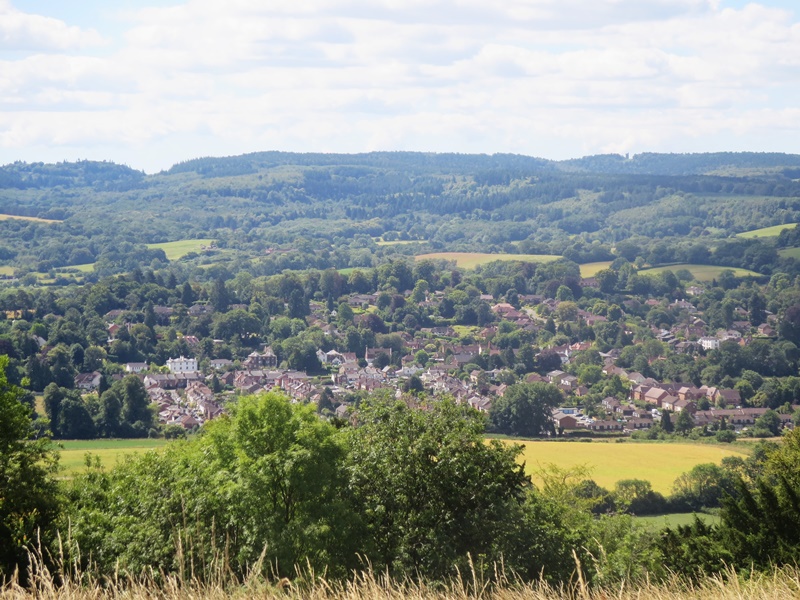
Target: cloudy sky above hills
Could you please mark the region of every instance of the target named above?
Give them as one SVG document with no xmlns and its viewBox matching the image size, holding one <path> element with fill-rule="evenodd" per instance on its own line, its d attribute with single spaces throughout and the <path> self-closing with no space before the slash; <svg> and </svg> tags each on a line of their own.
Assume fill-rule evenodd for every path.
<svg viewBox="0 0 800 600">
<path fill-rule="evenodd" d="M 517 153 L 557 159 L 607 152 L 778 151 L 800 153 L 800 11 L 794 0 L 495 0 L 307 0 L 266 2 L 255 0 L 80 0 L 0 0 L 0 162 L 108 159 L 152 172 L 190 158 L 269 150 L 340 152 L 395 150 Z"/>
</svg>

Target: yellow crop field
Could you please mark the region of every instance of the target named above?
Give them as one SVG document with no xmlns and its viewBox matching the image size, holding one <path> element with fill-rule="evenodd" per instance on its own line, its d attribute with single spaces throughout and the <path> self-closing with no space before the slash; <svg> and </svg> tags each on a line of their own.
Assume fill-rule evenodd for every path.
<svg viewBox="0 0 800 600">
<path fill-rule="evenodd" d="M 13 219 L 14 220 L 24 220 L 34 222 L 47 224 L 58 223 L 64 222 L 60 220 L 46 219 L 36 217 L 32 217 L 16 215 L 4 214 L 0 214 L 0 221 L 5 220 Z"/>
<path fill-rule="evenodd" d="M 762 275 L 754 271 L 745 269 L 725 267 L 709 265 L 685 264 L 676 264 L 667 266 L 647 269 L 640 271 L 641 274 L 654 275 L 669 270 L 676 272 L 683 269 L 690 271 L 695 280 L 700 281 L 709 281 L 719 277 L 720 273 L 725 270 L 729 270 L 733 272 L 736 277 L 761 277 Z"/>
<path fill-rule="evenodd" d="M 798 224 L 792 223 L 788 224 L 783 224 L 744 232 L 737 234 L 737 237 L 746 238 L 771 237 L 777 237 L 784 229 L 793 229 Z"/>
<path fill-rule="evenodd" d="M 588 443 L 580 442 L 520 441 L 524 446 L 522 457 L 526 465 L 526 470 L 536 482 L 536 472 L 550 463 L 562 468 L 585 466 L 591 470 L 591 477 L 600 485 L 607 488 L 613 488 L 616 482 L 623 479 L 642 479 L 650 481 L 654 490 L 666 494 L 670 493 L 675 479 L 699 463 L 719 463 L 724 457 L 735 455 L 744 457 L 748 453 L 735 446 L 723 446 L 707 444 L 679 443 L 658 443 L 638 442 L 627 440 L 621 443 L 594 440 Z"/>
<path fill-rule="evenodd" d="M 513 254 L 498 254 L 455 252 L 441 252 L 418 255 L 414 258 L 418 261 L 428 259 L 437 259 L 442 260 L 455 261 L 457 266 L 466 269 L 473 269 L 478 266 L 490 263 L 496 261 L 511 261 L 534 262 L 541 263 L 554 261 L 562 257 L 555 255 Z"/>
<path fill-rule="evenodd" d="M 147 247 L 151 249 L 163 249 L 168 260 L 177 260 L 192 252 L 199 252 L 203 249 L 202 246 L 208 246 L 215 240 L 209 239 L 194 239 L 190 240 L 183 240 L 171 242 L 148 244 Z"/>
</svg>

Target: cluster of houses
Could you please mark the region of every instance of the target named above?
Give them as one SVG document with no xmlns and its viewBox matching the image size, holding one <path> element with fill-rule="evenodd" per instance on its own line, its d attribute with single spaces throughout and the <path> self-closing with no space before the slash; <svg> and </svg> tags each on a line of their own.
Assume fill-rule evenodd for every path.
<svg viewBox="0 0 800 600">
<path fill-rule="evenodd" d="M 208 361 L 213 375 L 199 372 L 197 358 L 181 356 L 167 360 L 164 369 L 150 369 L 146 363 L 124 364 L 124 371 L 141 377 L 162 423 L 194 428 L 224 412 L 224 393 L 251 393 L 278 388 L 297 401 L 319 401 L 323 394 L 333 398 L 337 416 L 345 416 L 350 409 L 345 400 L 352 392 L 388 389 L 399 395 L 410 377 L 417 377 L 425 389 L 434 395 L 445 394 L 487 413 L 494 399 L 505 394 L 503 369 L 471 369 L 466 377 L 464 367 L 473 363 L 480 354 L 487 358 L 502 352 L 490 342 L 498 331 L 497 323 L 475 330 L 472 344 L 459 343 L 453 327 L 446 325 L 396 333 L 401 338 L 405 354 L 398 359 L 396 349 L 367 347 L 361 360 L 352 352 L 318 349 L 317 358 L 330 374 L 329 378 L 311 377 L 305 372 L 281 369 L 276 355 L 268 346 L 235 363 L 227 358 Z M 750 426 L 766 409 L 742 408 L 738 390 L 662 383 L 615 366 L 618 350 L 603 354 L 605 376 L 619 375 L 630 387 L 630 396 L 625 402 L 613 397 L 602 401 L 605 417 L 591 420 L 576 409 L 561 408 L 552 415 L 557 428 L 566 431 L 583 428 L 595 432 L 629 432 L 652 427 L 663 410 L 691 413 L 697 426 L 723 421 L 739 428 Z M 746 345 L 754 331 L 747 320 L 735 321 L 731 329 L 712 334 L 692 303 L 679 299 L 670 306 L 689 316 L 670 330 L 653 329 L 654 336 L 679 352 L 714 349 L 727 339 Z M 550 314 L 558 309 L 559 301 L 534 295 L 518 296 L 525 305 L 541 305 L 544 309 L 518 308 L 507 302 L 496 303 L 490 294 L 481 296 L 498 320 L 513 323 L 517 328 L 534 333 L 542 329 L 546 320 L 539 313 Z M 545 381 L 558 387 L 564 394 L 565 404 L 578 403 L 590 391 L 566 370 L 556 369 L 544 375 L 528 373 L 525 382 Z M 314 303 L 307 324 L 317 326 L 334 340 L 338 335 L 334 315 L 320 303 Z M 590 340 L 545 349 L 565 369 L 574 354 L 591 347 Z M 99 372 L 77 375 L 75 387 L 89 391 L 101 385 Z M 363 309 L 376 305 L 377 294 L 351 294 L 347 300 L 351 306 Z M 579 310 L 577 318 L 589 326 L 606 321 L 607 317 Z M 199 316 L 213 311 L 207 304 L 196 304 L 188 309 L 189 316 Z M 153 312 L 160 321 L 169 322 L 173 309 L 156 306 Z M 443 299 L 441 293 L 430 294 L 420 305 L 434 307 Z M 430 359 L 424 367 L 416 363 L 415 353 L 424 349 Z M 770 336 L 776 333 L 769 322 L 758 327 L 758 335 Z M 215 394 L 209 386 L 212 378 L 227 391 Z M 110 342 L 121 326 L 112 322 L 108 329 Z M 185 336 L 189 348 L 199 345 L 197 337 Z M 370 313 L 359 311 L 354 320 L 367 319 Z M 686 290 L 691 295 L 703 292 L 699 287 Z M 699 410 L 707 404 L 716 408 Z M 659 301 L 647 300 L 654 307 Z"/>
</svg>

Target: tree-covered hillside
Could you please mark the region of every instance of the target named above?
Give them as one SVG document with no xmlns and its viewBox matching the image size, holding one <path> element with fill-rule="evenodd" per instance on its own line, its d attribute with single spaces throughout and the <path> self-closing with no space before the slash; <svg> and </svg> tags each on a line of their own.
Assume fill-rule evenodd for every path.
<svg viewBox="0 0 800 600">
<path fill-rule="evenodd" d="M 350 155 L 265 152 L 233 157 L 194 159 L 149 176 L 124 166 L 86 161 L 53 165 L 16 163 L 0 167 L 0 214 L 58 221 L 7 219 L 0 221 L 0 266 L 5 276 L 27 277 L 25 283 L 70 281 L 60 269 L 88 264 L 81 277 L 92 278 L 168 261 L 162 251 L 145 244 L 203 238 L 216 240 L 216 250 L 182 259 L 188 264 L 224 265 L 235 272 L 244 261 L 258 273 L 271 274 L 286 268 L 372 267 L 394 254 L 450 250 L 564 255 L 580 263 L 614 259 L 616 245 L 627 240 L 638 246 L 643 261 L 653 264 L 687 261 L 690 247 L 708 263 L 722 239 L 738 232 L 800 220 L 800 156 L 777 154 L 638 155 L 632 158 L 609 155 L 559 162 L 515 155 L 477 155 L 382 152 Z M 717 263 L 769 273 L 777 258 Z M 649 259 L 656 241 L 668 242 L 673 255 Z M 421 241 L 414 247 L 375 245 L 379 237 L 386 241 Z M 737 254 L 766 242 L 749 240 Z M 273 248 L 293 251 L 275 254 Z"/>
</svg>

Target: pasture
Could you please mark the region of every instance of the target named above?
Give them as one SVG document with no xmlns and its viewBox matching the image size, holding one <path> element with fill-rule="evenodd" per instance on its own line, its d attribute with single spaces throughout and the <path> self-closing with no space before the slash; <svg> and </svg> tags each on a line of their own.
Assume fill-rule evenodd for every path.
<svg viewBox="0 0 800 600">
<path fill-rule="evenodd" d="M 582 278 L 590 278 L 595 276 L 601 270 L 609 268 L 613 261 L 599 261 L 601 262 L 586 263 L 580 265 L 580 274 Z"/>
<path fill-rule="evenodd" d="M 139 454 L 155 448 L 163 447 L 169 441 L 162 439 L 146 439 L 108 439 L 86 440 L 66 440 L 54 441 L 60 455 L 59 463 L 62 469 L 60 475 L 66 477 L 71 477 L 85 469 L 85 458 L 87 453 L 99 458 L 102 465 L 106 468 L 110 468 L 123 460 L 127 454 Z"/>
<path fill-rule="evenodd" d="M 36 217 L 32 217 L 16 215 L 4 214 L 0 214 L 0 221 L 7 220 L 22 220 L 39 223 L 48 224 L 59 223 L 64 222 L 60 220 L 46 219 Z"/>
<path fill-rule="evenodd" d="M 177 260 L 193 252 L 201 252 L 203 246 L 208 247 L 214 240 L 212 239 L 193 239 L 189 240 L 181 240 L 177 241 L 151 244 L 146 244 L 149 249 L 163 249 L 168 260 Z"/>
<path fill-rule="evenodd" d="M 418 255 L 414 259 L 418 261 L 428 259 L 454 261 L 457 267 L 468 269 L 472 269 L 496 261 L 511 261 L 534 262 L 541 263 L 550 262 L 562 258 L 558 255 L 511 254 L 466 253 L 468 252 L 441 252 Z"/>
<path fill-rule="evenodd" d="M 738 237 L 749 239 L 749 238 L 770 237 L 777 237 L 784 229 L 792 229 L 798 224 L 792 223 L 788 224 L 785 224 L 762 228 L 737 234 Z"/>
<path fill-rule="evenodd" d="M 746 456 L 746 452 L 736 447 L 687 443 L 656 443 L 628 441 L 621 443 L 598 440 L 588 442 L 520 441 L 524 448 L 521 458 L 525 463 L 527 472 L 537 483 L 537 471 L 550 464 L 566 469 L 583 466 L 590 470 L 592 479 L 605 488 L 612 489 L 617 481 L 625 479 L 641 479 L 650 481 L 654 490 L 666 494 L 670 493 L 675 479 L 700 463 L 719 463 L 724 457 L 733 455 Z"/>
<path fill-rule="evenodd" d="M 759 273 L 745 269 L 725 267 L 709 265 L 685 264 L 677 264 L 667 266 L 657 267 L 646 269 L 639 271 L 640 274 L 653 275 L 669 270 L 674 273 L 683 269 L 688 270 L 696 281 L 706 282 L 718 278 L 722 271 L 728 270 L 732 271 L 736 277 L 763 277 Z"/>
<path fill-rule="evenodd" d="M 800 260 L 800 247 L 796 247 L 792 248 L 786 248 L 778 250 L 779 256 L 783 258 L 792 258 Z"/>
<path fill-rule="evenodd" d="M 2 265 L 4 266 L 0 266 L 0 275 L 6 276 L 10 276 L 9 277 L 14 275 L 15 267 L 8 265 Z"/>
<path fill-rule="evenodd" d="M 647 528 L 653 530 L 660 530 L 667 527 L 673 528 L 680 526 L 691 525 L 694 521 L 695 516 L 708 525 L 717 525 L 721 522 L 720 516 L 706 513 L 671 513 L 671 514 L 636 517 L 636 520 Z"/>
</svg>

